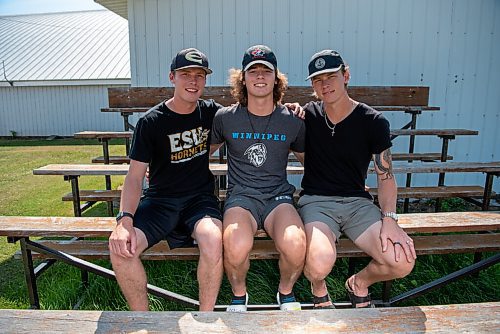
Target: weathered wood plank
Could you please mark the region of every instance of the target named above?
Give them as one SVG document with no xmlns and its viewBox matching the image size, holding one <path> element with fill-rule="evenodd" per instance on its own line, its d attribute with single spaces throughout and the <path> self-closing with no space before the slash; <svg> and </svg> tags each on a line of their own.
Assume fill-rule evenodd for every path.
<svg viewBox="0 0 500 334">
<path fill-rule="evenodd" d="M 478 135 L 479 132 L 475 130 L 461 129 L 391 129 L 390 133 L 393 135 L 404 136 L 419 135 L 417 136 L 424 135 L 446 136 L 465 135 Z"/>
<path fill-rule="evenodd" d="M 441 159 L 441 153 L 392 153 L 392 161 L 406 161 L 410 160 L 421 161 L 435 161 Z M 126 156 L 110 156 L 109 159 L 111 164 L 126 164 L 130 163 L 130 158 Z M 99 156 L 92 159 L 91 163 L 104 163 L 104 156 Z M 209 159 L 213 163 L 219 163 L 219 157 L 217 156 L 211 155 Z M 289 162 L 299 162 L 292 153 L 289 157 Z M 447 154 L 446 161 L 453 160 L 453 156 Z M 223 162 L 227 162 L 225 158 L 223 158 Z"/>
<path fill-rule="evenodd" d="M 428 106 L 429 94 L 429 87 L 405 86 L 350 86 L 348 89 L 350 96 L 354 99 L 373 106 L 412 106 L 417 107 L 424 106 Z M 129 88 L 108 88 L 109 109 L 114 108 L 145 108 L 145 110 L 173 96 L 174 89 L 171 87 L 133 87 Z M 284 102 L 297 102 L 303 105 L 308 102 L 314 100 L 312 87 L 308 86 L 290 86 L 286 92 L 284 98 Z M 226 106 L 236 103 L 230 93 L 230 87 L 219 87 L 213 86 L 205 88 L 203 98 L 208 99 L 212 98 L 219 103 Z"/>
<path fill-rule="evenodd" d="M 400 307 L 365 309 L 340 309 L 333 311 L 305 310 L 291 314 L 287 312 L 273 311 L 255 311 L 243 313 L 203 312 L 130 312 L 82 311 L 0 310 L 0 332 L 8 334 L 41 333 L 97 333 L 101 334 L 112 333 L 239 333 L 380 333 L 496 333 L 500 327 L 500 303 L 491 302 L 472 304 Z"/>
<path fill-rule="evenodd" d="M 114 217 L 40 217 L 0 216 L 0 236 L 38 236 L 42 237 L 57 236 L 102 237 L 108 237 L 115 226 L 116 222 Z M 409 233 L 459 232 L 474 231 L 494 231 L 500 229 L 500 212 L 441 212 L 437 213 L 420 213 L 400 214 L 399 225 Z"/>
<path fill-rule="evenodd" d="M 418 135 L 418 136 L 423 135 L 447 136 L 454 135 L 477 135 L 478 131 L 474 130 L 462 129 L 391 129 L 391 135 L 405 136 Z M 133 132 L 129 131 L 82 131 L 74 134 L 74 138 L 91 139 L 106 139 L 125 138 L 129 138 L 129 139 L 133 137 Z"/>
<path fill-rule="evenodd" d="M 494 162 L 410 162 L 398 162 L 393 164 L 393 173 L 397 174 L 406 173 L 440 173 L 463 172 L 483 172 L 500 173 L 500 161 Z M 65 175 L 69 176 L 74 175 L 125 175 L 128 171 L 129 165 L 74 164 L 51 164 L 33 170 L 33 175 Z M 210 168 L 214 175 L 227 175 L 227 164 L 219 164 L 211 163 Z M 303 166 L 287 166 L 287 174 L 303 174 Z M 375 173 L 373 166 L 369 166 L 368 173 Z"/>
<path fill-rule="evenodd" d="M 413 236 L 417 255 L 461 253 L 496 251 L 500 250 L 500 233 L 492 233 L 490 234 L 464 234 L 442 235 Z M 82 259 L 91 260 L 109 258 L 108 240 L 88 240 L 66 241 L 56 240 L 38 240 L 37 242 L 52 249 L 58 250 Z M 149 249 L 141 256 L 143 260 L 197 260 L 199 256 L 199 251 L 197 247 L 179 248 L 171 250 L 166 242 L 161 242 Z M 279 255 L 272 240 L 255 239 L 253 248 L 249 256 L 251 260 L 260 259 L 278 259 Z M 337 245 L 337 257 L 366 257 L 367 255 L 356 247 L 352 241 L 342 238 Z M 43 255 L 33 252 L 33 258 L 47 258 L 47 255 Z"/>
<path fill-rule="evenodd" d="M 132 138 L 133 134 L 133 132 L 129 131 L 81 131 L 83 132 L 78 132 L 74 134 L 74 138 L 89 139 L 110 139 L 123 138 L 127 139 L 128 138 Z"/>
</svg>

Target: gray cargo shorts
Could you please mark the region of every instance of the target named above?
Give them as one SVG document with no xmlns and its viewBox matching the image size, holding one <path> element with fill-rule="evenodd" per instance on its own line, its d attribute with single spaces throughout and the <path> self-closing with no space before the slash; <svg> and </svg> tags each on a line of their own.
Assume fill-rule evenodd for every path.
<svg viewBox="0 0 500 334">
<path fill-rule="evenodd" d="M 373 224 L 381 220 L 381 211 L 372 201 L 366 198 L 359 197 L 326 196 L 314 195 L 302 195 L 298 202 L 298 208 L 300 216 L 305 224 L 317 221 L 322 222 L 328 225 L 338 240 L 343 232 L 348 238 L 354 241 Z"/>
</svg>

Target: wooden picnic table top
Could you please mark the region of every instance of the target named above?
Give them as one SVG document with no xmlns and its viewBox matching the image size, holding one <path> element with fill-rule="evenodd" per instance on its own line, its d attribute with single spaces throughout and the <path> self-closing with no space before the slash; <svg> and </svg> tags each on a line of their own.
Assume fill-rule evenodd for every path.
<svg viewBox="0 0 500 334">
<path fill-rule="evenodd" d="M 475 130 L 461 129 L 393 129 L 390 131 L 391 135 L 399 135 L 397 136 L 406 135 L 433 135 L 439 136 L 462 135 L 478 135 L 479 132 Z"/>
<path fill-rule="evenodd" d="M 398 162 L 393 164 L 393 174 L 412 173 L 439 173 L 462 172 L 475 172 L 500 173 L 500 160 L 493 162 Z M 126 175 L 130 165 L 83 164 L 50 164 L 33 170 L 33 175 L 64 175 L 68 176 L 89 175 Z M 210 168 L 213 174 L 217 176 L 227 174 L 227 164 L 221 164 L 211 163 Z M 296 174 L 303 174 L 304 169 L 303 166 L 287 166 L 287 173 L 291 175 Z M 374 167 L 370 166 L 368 172 L 374 173 Z"/>
<path fill-rule="evenodd" d="M 378 111 L 403 112 L 410 112 L 431 111 L 439 111 L 441 107 L 429 106 L 406 106 L 403 105 L 399 106 L 370 106 Z M 117 107 L 101 108 L 101 112 L 110 112 L 131 113 L 143 113 L 148 111 L 153 106 L 145 106 L 143 107 Z"/>
<path fill-rule="evenodd" d="M 116 221 L 114 217 L 30 217 L 8 216 L 0 216 L 0 236 L 35 237 L 61 236 L 78 237 L 108 237 L 116 225 Z M 447 232 L 492 231 L 500 230 L 500 212 L 496 211 L 487 212 L 483 211 L 475 212 L 449 212 L 427 213 L 416 213 L 400 214 L 398 223 L 403 229 L 409 233 L 433 233 L 438 232 L 443 233 Z M 261 236 L 263 232 L 257 235 Z"/>
<path fill-rule="evenodd" d="M 307 333 L 437 333 L 459 333 L 463 332 L 486 333 L 496 333 L 500 327 L 500 303 L 496 302 L 466 304 L 356 309 L 338 309 L 333 311 L 315 310 L 305 310 L 291 313 L 279 311 L 254 311 L 242 313 L 174 311 L 153 312 L 48 310 L 0 310 L 0 332 L 21 334 L 28 333 L 51 333 L 68 330 L 68 324 L 79 333 L 97 333 L 101 334 L 129 332 L 140 333 Z"/>
<path fill-rule="evenodd" d="M 133 132 L 129 131 L 81 131 L 83 132 L 78 132 L 74 134 L 74 138 L 95 139 L 103 139 L 124 138 L 132 138 L 133 134 Z"/>
<path fill-rule="evenodd" d="M 462 129 L 393 129 L 389 132 L 393 135 L 401 136 L 406 135 L 410 136 L 415 135 L 433 135 L 437 136 L 472 135 L 478 135 L 478 131 L 474 130 Z M 84 131 L 73 134 L 75 138 L 96 139 L 102 139 L 125 138 L 132 138 L 134 132 L 128 131 Z"/>
</svg>

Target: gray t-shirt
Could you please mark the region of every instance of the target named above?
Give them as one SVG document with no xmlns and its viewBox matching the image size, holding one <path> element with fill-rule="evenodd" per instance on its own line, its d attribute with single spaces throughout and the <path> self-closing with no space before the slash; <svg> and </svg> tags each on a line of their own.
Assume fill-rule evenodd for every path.
<svg viewBox="0 0 500 334">
<path fill-rule="evenodd" d="M 221 108 L 216 114 L 213 123 L 211 143 L 215 144 L 226 143 L 228 155 L 228 174 L 229 192 L 235 184 L 245 188 L 259 189 L 266 192 L 288 183 L 286 172 L 289 150 L 297 152 L 304 152 L 305 144 L 305 126 L 303 121 L 295 116 L 285 107 L 281 105 L 277 106 L 269 116 L 256 116 L 249 112 L 247 108 L 239 105 Z"/>
</svg>

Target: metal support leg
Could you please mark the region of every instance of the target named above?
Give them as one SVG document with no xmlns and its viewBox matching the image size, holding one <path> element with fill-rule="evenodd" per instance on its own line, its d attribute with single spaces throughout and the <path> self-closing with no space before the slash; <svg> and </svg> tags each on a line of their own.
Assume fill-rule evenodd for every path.
<svg viewBox="0 0 500 334">
<path fill-rule="evenodd" d="M 71 184 L 72 192 L 73 203 L 74 215 L 76 217 L 81 217 L 80 197 L 79 194 L 78 175 L 71 175 L 67 176 L 64 176 L 64 180 L 67 181 L 69 180 Z"/>
<path fill-rule="evenodd" d="M 446 162 L 447 160 L 447 155 L 449 143 L 449 140 L 455 139 L 455 135 L 446 135 L 442 136 L 438 136 L 443 140 L 442 146 L 441 157 L 440 161 L 442 162 Z M 445 177 L 445 173 L 440 173 L 439 175 L 438 186 L 444 186 Z M 435 211 L 439 213 L 441 205 L 441 200 L 442 199 L 438 198 L 436 200 Z"/>
<path fill-rule="evenodd" d="M 40 307 L 38 292 L 37 288 L 36 275 L 34 269 L 32 256 L 31 251 L 27 246 L 27 242 L 28 238 L 21 238 L 20 243 L 24 268 L 26 282 L 29 295 L 30 303 L 32 309 L 39 309 Z"/>
<path fill-rule="evenodd" d="M 122 116 L 124 120 L 124 130 L 127 131 L 133 130 L 133 128 L 130 123 L 129 124 L 128 117 L 133 114 L 131 113 L 121 113 Z M 129 156 L 130 150 L 130 140 L 129 138 L 125 138 L 125 143 L 126 155 Z"/>
<path fill-rule="evenodd" d="M 483 198 L 482 203 L 482 210 L 484 211 L 488 211 L 491 198 L 491 195 L 493 183 L 493 173 L 486 173 L 486 178 L 485 182 Z"/>
<path fill-rule="evenodd" d="M 109 146 L 109 142 L 107 138 L 103 138 L 99 140 L 101 141 L 103 146 L 103 150 L 104 164 L 109 165 L 110 161 Z M 105 186 L 106 190 L 110 190 L 112 189 L 111 180 L 111 176 L 109 175 L 105 175 Z M 113 204 L 112 200 L 107 202 L 108 216 L 114 216 L 113 211 Z"/>
<path fill-rule="evenodd" d="M 48 255 L 66 263 L 81 269 L 109 279 L 116 279 L 115 274 L 113 271 L 65 253 L 50 248 L 32 241 L 27 241 L 27 245 L 30 249 L 40 253 Z M 190 298 L 155 286 L 147 283 L 147 292 L 156 296 L 164 298 L 168 300 L 175 301 L 191 307 L 195 307 L 199 306 L 199 301 Z"/>
<path fill-rule="evenodd" d="M 382 299 L 384 303 L 388 303 L 390 300 L 392 284 L 393 284 L 393 280 L 388 280 L 390 281 L 384 281 L 383 284 L 383 290 Z"/>
<path fill-rule="evenodd" d="M 81 212 L 79 191 L 78 176 L 79 175 L 71 175 L 69 176 L 65 176 L 65 179 L 69 179 L 71 183 L 72 191 L 73 202 L 74 212 L 75 217 L 81 217 L 82 212 Z M 88 285 L 88 272 L 82 270 L 81 272 L 81 276 L 82 284 L 84 285 Z"/>
<path fill-rule="evenodd" d="M 412 112 L 411 122 L 409 123 L 410 127 L 410 129 L 416 129 L 416 127 L 417 115 L 422 112 L 421 111 L 417 112 Z M 409 148 L 408 152 L 411 154 L 414 153 L 415 139 L 415 135 L 411 135 L 409 139 Z M 406 213 L 409 211 L 409 198 L 404 199 L 403 212 Z M 413 174 L 409 173 L 406 176 L 406 187 L 411 187 L 411 181 L 412 175 Z M 408 162 L 412 162 L 414 160 L 408 160 Z"/>
<path fill-rule="evenodd" d="M 349 257 L 348 260 L 348 277 L 350 277 L 355 274 L 355 268 L 357 260 L 358 259 L 354 258 Z"/>
<path fill-rule="evenodd" d="M 471 275 L 482 270 L 487 268 L 500 262 L 500 254 L 496 254 L 488 258 L 452 273 L 420 287 L 416 288 L 392 298 L 389 303 L 391 305 L 398 302 L 417 297 L 425 293 L 441 287 L 457 280 L 466 276 Z"/>
</svg>

